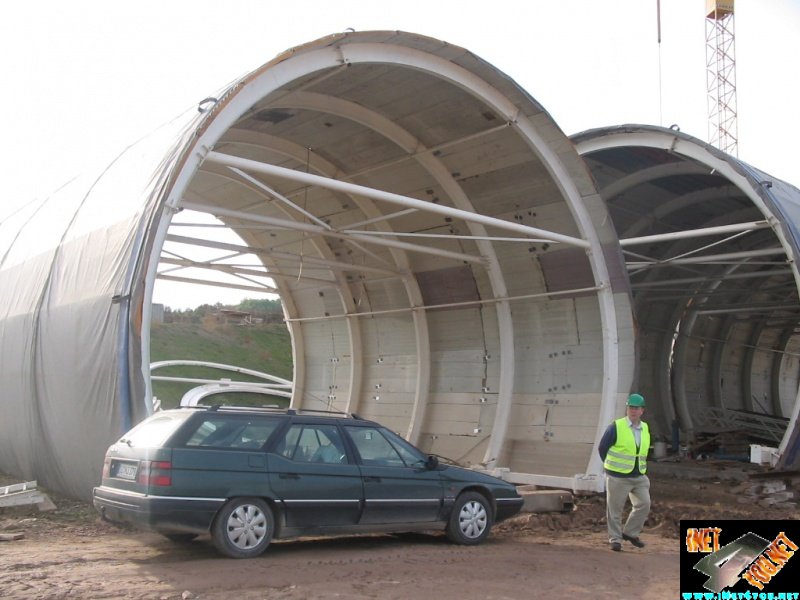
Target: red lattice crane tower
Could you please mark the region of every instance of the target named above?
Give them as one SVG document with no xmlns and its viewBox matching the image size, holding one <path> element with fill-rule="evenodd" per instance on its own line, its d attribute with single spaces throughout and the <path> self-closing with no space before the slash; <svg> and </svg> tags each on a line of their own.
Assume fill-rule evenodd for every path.
<svg viewBox="0 0 800 600">
<path fill-rule="evenodd" d="M 735 53 L 734 0 L 706 0 L 706 39 L 708 126 L 709 143 L 716 146 L 727 153 L 738 157 L 738 138 L 736 92 Z"/>
</svg>

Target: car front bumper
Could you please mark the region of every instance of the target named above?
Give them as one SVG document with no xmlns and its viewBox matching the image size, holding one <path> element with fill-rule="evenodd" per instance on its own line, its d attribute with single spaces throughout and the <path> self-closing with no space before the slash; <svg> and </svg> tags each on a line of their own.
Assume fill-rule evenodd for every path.
<svg viewBox="0 0 800 600">
<path fill-rule="evenodd" d="M 519 513 L 521 511 L 524 501 L 523 497 L 511 497 L 507 498 L 496 498 L 496 516 L 495 521 L 499 522 L 512 517 Z"/>
</svg>

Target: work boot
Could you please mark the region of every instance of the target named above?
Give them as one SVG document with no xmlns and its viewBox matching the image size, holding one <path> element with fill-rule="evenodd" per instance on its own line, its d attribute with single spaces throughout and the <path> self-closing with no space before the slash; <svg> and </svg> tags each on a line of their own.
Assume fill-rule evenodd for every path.
<svg viewBox="0 0 800 600">
<path fill-rule="evenodd" d="M 623 533 L 623 539 L 629 542 L 638 548 L 644 548 L 646 544 L 638 537 L 633 537 Z"/>
</svg>

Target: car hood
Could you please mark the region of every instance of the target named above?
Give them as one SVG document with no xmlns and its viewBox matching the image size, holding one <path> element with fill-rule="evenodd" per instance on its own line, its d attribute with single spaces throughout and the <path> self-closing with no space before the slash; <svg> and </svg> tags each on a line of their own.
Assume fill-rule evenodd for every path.
<svg viewBox="0 0 800 600">
<path fill-rule="evenodd" d="M 516 491 L 516 487 L 512 484 L 501 479 L 483 472 L 452 465 L 442 465 L 441 468 L 442 477 L 444 481 L 481 483 L 487 486 L 510 489 Z"/>
</svg>

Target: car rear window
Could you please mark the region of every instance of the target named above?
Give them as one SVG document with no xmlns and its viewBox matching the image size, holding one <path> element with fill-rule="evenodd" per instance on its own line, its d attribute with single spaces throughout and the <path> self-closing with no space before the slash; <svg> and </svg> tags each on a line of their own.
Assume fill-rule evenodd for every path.
<svg viewBox="0 0 800 600">
<path fill-rule="evenodd" d="M 166 440 L 177 428 L 182 423 L 188 418 L 189 413 L 175 412 L 177 413 L 166 413 L 153 415 L 134 428 L 120 440 L 132 447 L 157 447 L 162 445 Z"/>
</svg>

